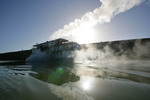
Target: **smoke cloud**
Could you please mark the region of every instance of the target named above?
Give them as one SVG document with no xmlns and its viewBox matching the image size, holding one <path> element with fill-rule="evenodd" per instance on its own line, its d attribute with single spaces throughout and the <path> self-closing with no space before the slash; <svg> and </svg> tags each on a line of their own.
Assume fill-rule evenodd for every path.
<svg viewBox="0 0 150 100">
<path fill-rule="evenodd" d="M 101 24 L 110 22 L 113 17 L 118 14 L 126 11 L 134 7 L 135 6 L 139 5 L 140 3 L 144 1 L 145 0 L 100 0 L 101 4 L 102 3 L 100 7 L 93 10 L 93 12 L 88 12 L 84 14 L 81 18 L 82 19 L 75 19 L 72 23 L 71 21 L 68 25 L 64 25 L 64 27 L 53 33 L 50 37 L 51 41 L 52 39 L 63 38 L 74 40 L 72 39 L 77 35 L 81 35 L 83 33 L 84 35 L 84 32 L 80 32 L 80 33 L 78 32 L 79 30 L 84 28 L 85 30 L 89 28 L 91 28 L 97 24 Z"/>
<path fill-rule="evenodd" d="M 146 60 L 150 59 L 150 41 L 149 39 L 142 39 L 144 40 L 138 39 L 140 40 L 130 40 L 115 42 L 103 42 L 91 44 L 87 44 L 81 45 L 81 49 L 74 52 L 74 61 L 78 63 L 87 63 L 89 65 L 96 62 L 96 63 L 100 62 L 100 63 L 104 61 L 116 61 L 120 60 L 124 61 L 131 60 Z"/>
</svg>

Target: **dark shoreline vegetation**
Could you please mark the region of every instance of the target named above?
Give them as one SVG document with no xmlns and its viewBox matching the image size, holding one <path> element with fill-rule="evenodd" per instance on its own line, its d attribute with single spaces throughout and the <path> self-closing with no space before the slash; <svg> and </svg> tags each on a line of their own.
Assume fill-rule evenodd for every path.
<svg viewBox="0 0 150 100">
<path fill-rule="evenodd" d="M 0 60 L 24 60 L 28 57 L 29 57 L 32 52 L 32 50 L 25 50 L 21 51 L 11 52 L 1 53 L 0 56 Z"/>
<path fill-rule="evenodd" d="M 79 46 L 83 49 L 87 49 L 88 45 L 91 45 L 95 47 L 99 50 L 101 50 L 105 52 L 108 52 L 105 49 L 106 46 L 110 48 L 115 56 L 126 56 L 127 58 L 132 60 L 132 59 L 136 60 L 137 59 L 145 59 L 149 60 L 150 58 L 150 38 L 146 38 L 142 39 L 138 39 L 124 40 L 115 41 L 101 42 L 100 42 L 88 44 L 82 44 Z M 32 50 L 26 50 L 22 51 L 11 52 L 1 53 L 0 55 L 0 60 L 24 60 L 32 54 Z M 145 48 L 146 50 L 148 52 L 145 52 Z"/>
</svg>

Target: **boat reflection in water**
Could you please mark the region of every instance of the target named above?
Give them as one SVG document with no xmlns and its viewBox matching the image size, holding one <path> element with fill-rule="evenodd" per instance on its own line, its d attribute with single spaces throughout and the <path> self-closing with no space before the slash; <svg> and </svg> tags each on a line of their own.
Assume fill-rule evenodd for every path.
<svg viewBox="0 0 150 100">
<path fill-rule="evenodd" d="M 66 100 L 144 100 L 150 100 L 150 61 L 143 61 L 128 61 L 124 62 L 120 61 L 91 62 L 90 64 L 80 63 L 73 63 L 66 61 L 60 61 L 48 63 L 26 63 L 26 65 L 1 65 L 0 76 L 0 88 L 4 91 L 0 91 L 2 99 L 6 99 L 17 100 L 23 99 L 34 100 L 32 99 L 41 100 L 51 100 L 49 99 L 57 100 L 61 99 Z M 29 73 L 27 74 L 11 74 L 10 77 L 10 73 L 16 73 L 18 71 L 17 73 Z M 24 67 L 24 69 L 21 70 L 21 67 Z M 26 66 L 27 70 L 24 70 Z"/>
<path fill-rule="evenodd" d="M 61 62 L 57 63 L 53 62 L 54 63 L 30 63 L 32 66 L 32 71 L 34 71 L 38 73 L 39 74 L 29 74 L 32 76 L 36 78 L 45 82 L 52 83 L 57 85 L 61 85 L 65 83 L 71 82 L 75 82 L 79 80 L 79 76 L 77 76 L 73 73 L 71 73 L 71 69 L 73 68 L 72 63 L 71 66 L 64 65 L 67 63 Z"/>
<path fill-rule="evenodd" d="M 36 76 L 30 75 L 37 78 L 43 81 L 57 85 L 60 85 L 57 87 L 50 84 L 49 86 L 52 90 L 58 97 L 68 99 L 72 99 L 76 98 L 82 100 L 83 98 L 90 99 L 94 99 L 98 100 L 103 99 L 119 99 L 123 100 L 132 99 L 140 100 L 140 99 L 144 98 L 148 100 L 150 97 L 148 93 L 150 92 L 150 84 L 149 86 L 150 80 L 150 62 L 148 61 L 128 61 L 128 63 L 114 62 L 103 62 L 89 65 L 81 63 L 67 64 L 64 60 L 64 62 L 47 64 L 41 65 L 43 64 L 32 64 L 32 70 L 37 72 L 38 73 Z"/>
</svg>

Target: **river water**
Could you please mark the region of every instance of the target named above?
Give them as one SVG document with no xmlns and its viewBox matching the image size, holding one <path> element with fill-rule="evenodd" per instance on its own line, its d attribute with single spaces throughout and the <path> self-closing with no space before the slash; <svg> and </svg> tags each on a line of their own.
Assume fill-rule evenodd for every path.
<svg viewBox="0 0 150 100">
<path fill-rule="evenodd" d="M 66 61 L 61 62 L 45 63 L 27 63 L 18 61 L 6 62 L 1 61 L 0 68 L 0 100 L 150 100 L 150 61 L 143 60 L 139 60 L 133 61 L 102 61 L 101 62 L 91 61 L 84 63 L 79 62 L 73 63 Z"/>
</svg>

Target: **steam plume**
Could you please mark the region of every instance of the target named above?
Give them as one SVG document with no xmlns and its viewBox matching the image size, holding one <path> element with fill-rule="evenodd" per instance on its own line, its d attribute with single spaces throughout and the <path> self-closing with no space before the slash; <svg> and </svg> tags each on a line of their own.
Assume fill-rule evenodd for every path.
<svg viewBox="0 0 150 100">
<path fill-rule="evenodd" d="M 85 30 L 92 27 L 97 24 L 101 24 L 110 22 L 113 17 L 118 14 L 128 10 L 134 7 L 135 6 L 139 5 L 140 3 L 144 1 L 145 0 L 100 0 L 101 4 L 102 3 L 100 7 L 93 10 L 93 12 L 88 12 L 84 14 L 81 18 L 82 19 L 75 19 L 74 22 L 70 22 L 68 25 L 64 25 L 64 27 L 55 32 L 51 35 L 50 39 L 54 39 L 62 37 L 64 38 L 68 38 L 70 39 L 71 37 L 82 34 L 82 33 L 79 34 L 78 31 L 78 30 L 82 28 L 86 28 Z"/>
</svg>

